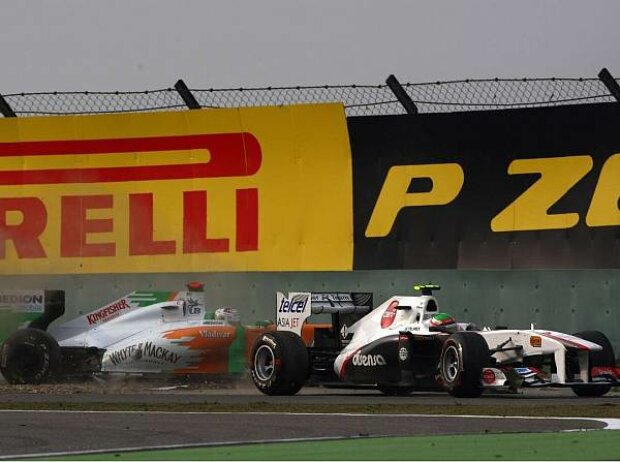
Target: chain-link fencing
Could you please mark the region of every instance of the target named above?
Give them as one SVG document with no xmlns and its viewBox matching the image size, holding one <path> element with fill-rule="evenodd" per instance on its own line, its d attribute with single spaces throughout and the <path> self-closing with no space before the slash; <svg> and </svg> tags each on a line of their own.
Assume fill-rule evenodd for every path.
<svg viewBox="0 0 620 462">
<path fill-rule="evenodd" d="M 604 83 L 596 78 L 562 78 L 524 79 L 498 79 L 466 80 L 420 83 L 406 83 L 402 86 L 420 113 L 452 112 L 552 106 L 616 101 Z M 406 113 L 388 85 L 325 85 L 316 86 L 210 89 L 192 89 L 190 91 L 202 108 L 222 108 L 256 106 L 273 106 L 308 103 L 343 102 L 348 116 L 387 115 Z M 187 110 L 186 103 L 174 87 L 160 90 L 134 92 L 65 92 L 4 94 L 4 98 L 17 116 L 135 112 L 173 110 Z"/>
</svg>

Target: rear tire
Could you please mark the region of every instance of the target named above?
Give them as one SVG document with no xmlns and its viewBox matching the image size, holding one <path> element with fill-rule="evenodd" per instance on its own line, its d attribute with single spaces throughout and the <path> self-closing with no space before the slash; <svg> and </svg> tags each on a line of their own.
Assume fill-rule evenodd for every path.
<svg viewBox="0 0 620 462">
<path fill-rule="evenodd" d="M 471 398 L 480 396 L 483 391 L 481 383 L 482 369 L 490 364 L 490 354 L 487 342 L 482 336 L 474 332 L 457 332 L 448 338 L 443 345 L 439 365 L 441 379 L 444 387 L 452 396 L 459 397 Z"/>
<path fill-rule="evenodd" d="M 591 351 L 589 354 L 589 367 L 615 367 L 615 354 L 612 346 L 606 335 L 598 331 L 584 331 L 573 334 L 575 336 L 600 345 L 603 349 L 600 351 Z M 583 397 L 597 397 L 602 396 L 611 390 L 611 385 L 604 384 L 600 385 L 592 385 L 572 387 L 573 392 L 578 396 Z M 589 370 L 588 377 L 591 379 Z"/>
<path fill-rule="evenodd" d="M 38 384 L 49 381 L 56 377 L 60 371 L 62 357 L 60 347 L 54 338 L 45 331 L 33 328 L 26 328 L 17 331 L 6 340 L 0 350 L 0 371 L 9 384 Z"/>
<path fill-rule="evenodd" d="M 301 389 L 308 377 L 309 367 L 309 360 L 306 347 L 302 339 L 294 333 L 286 331 L 276 331 L 262 334 L 256 340 L 252 350 L 252 356 L 251 377 L 258 390 L 267 395 L 293 395 Z"/>
</svg>

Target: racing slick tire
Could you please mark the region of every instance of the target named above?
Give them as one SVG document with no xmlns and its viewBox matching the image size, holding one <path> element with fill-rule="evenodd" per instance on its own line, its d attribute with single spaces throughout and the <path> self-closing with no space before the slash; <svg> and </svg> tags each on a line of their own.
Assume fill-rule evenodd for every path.
<svg viewBox="0 0 620 462">
<path fill-rule="evenodd" d="M 440 376 L 444 387 L 452 396 L 469 398 L 478 397 L 484 391 L 481 382 L 482 369 L 490 364 L 490 354 L 487 342 L 483 337 L 474 332 L 457 332 L 449 337 L 443 344 L 439 365 Z"/>
<path fill-rule="evenodd" d="M 591 351 L 589 354 L 589 367 L 611 367 L 615 366 L 615 356 L 613 348 L 607 336 L 601 332 L 597 331 L 583 331 L 574 334 L 574 336 L 600 345 L 603 349 L 599 351 Z M 571 388 L 577 396 L 584 397 L 597 397 L 602 396 L 611 390 L 612 385 L 603 384 L 597 385 L 576 386 Z"/>
<path fill-rule="evenodd" d="M 293 395 L 301 389 L 308 377 L 309 369 L 309 361 L 307 349 L 301 337 L 292 332 L 284 331 L 275 331 L 262 334 L 256 340 L 252 350 L 251 375 L 253 381 L 258 390 L 267 395 Z"/>
<path fill-rule="evenodd" d="M 0 350 L 0 371 L 9 384 L 39 384 L 53 379 L 60 373 L 62 354 L 57 342 L 48 332 L 35 328 L 25 328 L 15 332 L 5 341 Z"/>
</svg>

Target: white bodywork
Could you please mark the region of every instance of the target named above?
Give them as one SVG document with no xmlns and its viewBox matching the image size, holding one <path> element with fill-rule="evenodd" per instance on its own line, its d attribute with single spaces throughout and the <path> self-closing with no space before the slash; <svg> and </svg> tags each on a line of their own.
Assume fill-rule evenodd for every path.
<svg viewBox="0 0 620 462">
<path fill-rule="evenodd" d="M 394 336 L 402 332 L 409 332 L 416 335 L 427 336 L 446 335 L 429 329 L 431 318 L 440 311 L 437 301 L 433 296 L 423 295 L 421 296 L 393 296 L 349 328 L 349 332 L 354 332 L 351 342 L 340 352 L 334 363 L 335 372 L 341 377 L 344 365 L 358 351 L 365 346 L 384 337 Z M 486 328 L 477 331 L 486 341 L 498 365 L 518 363 L 524 356 L 543 355 L 554 355 L 558 373 L 550 377 L 550 382 L 558 384 L 566 384 L 565 359 L 567 348 L 578 350 L 582 382 L 588 382 L 588 352 L 602 350 L 601 346 L 574 336 L 552 331 L 535 329 L 519 330 L 491 330 Z M 495 380 L 491 383 L 482 383 L 489 387 L 506 385 L 506 377 L 500 369 L 494 368 Z M 467 330 L 473 326 L 466 324 L 457 324 L 456 330 Z M 507 351 L 494 352 L 500 346 Z M 411 307 L 403 310 L 402 307 Z"/>
<path fill-rule="evenodd" d="M 204 320 L 204 294 L 200 292 L 181 291 L 177 292 L 134 292 L 87 314 L 49 329 L 61 347 L 90 348 L 105 350 L 101 362 L 101 372 L 143 373 L 190 372 L 208 367 L 208 354 L 225 350 L 236 335 L 234 327 L 223 321 Z M 154 303 L 163 297 L 169 300 Z"/>
</svg>

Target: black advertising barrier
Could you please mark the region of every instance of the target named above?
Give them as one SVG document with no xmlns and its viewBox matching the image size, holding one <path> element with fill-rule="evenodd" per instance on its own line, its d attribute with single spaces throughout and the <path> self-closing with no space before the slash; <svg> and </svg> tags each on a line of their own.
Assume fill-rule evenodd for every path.
<svg viewBox="0 0 620 462">
<path fill-rule="evenodd" d="M 394 116 L 356 117 L 348 119 L 353 159 L 354 185 L 355 269 L 507 269 L 620 268 L 620 122 L 620 104 L 609 103 L 534 109 Z"/>
</svg>

